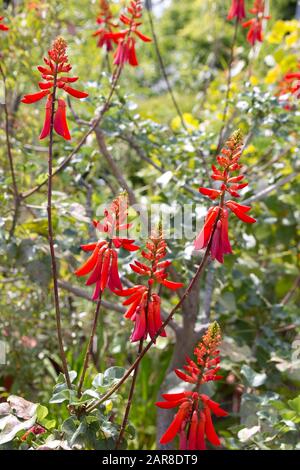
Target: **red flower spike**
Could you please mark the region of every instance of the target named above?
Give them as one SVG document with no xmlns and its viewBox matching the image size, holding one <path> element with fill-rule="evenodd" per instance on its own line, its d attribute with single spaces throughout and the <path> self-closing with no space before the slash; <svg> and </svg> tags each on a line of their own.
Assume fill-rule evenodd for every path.
<svg viewBox="0 0 300 470">
<path fill-rule="evenodd" d="M 1 22 L 5 19 L 4 18 L 3 16 L 0 16 L 0 31 L 8 31 L 9 29 L 10 28 Z"/>
<path fill-rule="evenodd" d="M 228 20 L 232 20 L 233 18 L 237 18 L 238 21 L 240 21 L 246 17 L 244 0 L 232 0 L 232 2 L 227 18 Z"/>
<path fill-rule="evenodd" d="M 300 96 L 300 72 L 288 72 L 278 84 L 278 90 L 277 94 L 279 97 L 279 101 L 284 104 L 284 109 L 291 110 L 293 106 L 291 105 L 294 103 L 290 103 L 290 97 L 294 97 L 299 100 Z M 300 68 L 300 61 L 298 64 L 298 68 Z"/>
<path fill-rule="evenodd" d="M 265 4 L 264 0 L 254 0 L 254 4 L 253 8 L 248 11 L 256 16 L 255 17 L 243 23 L 242 27 L 249 29 L 247 36 L 247 40 L 253 47 L 256 42 L 263 42 L 263 20 L 269 20 L 271 16 L 267 16 L 264 14 L 265 8 Z"/>
<path fill-rule="evenodd" d="M 194 349 L 195 361 L 187 357 L 187 365 L 183 367 L 189 371 L 193 370 L 193 376 L 188 376 L 182 373 L 182 376 L 175 371 L 179 377 L 183 377 L 183 380 L 195 384 L 197 390 L 171 394 L 163 394 L 164 402 L 158 402 L 154 404 L 163 409 L 170 409 L 179 407 L 178 411 L 175 415 L 172 423 L 161 438 L 160 443 L 165 444 L 171 442 L 179 433 L 179 446 L 180 450 L 206 450 L 205 438 L 214 446 L 220 446 L 220 440 L 214 428 L 212 420 L 211 413 L 221 417 L 227 416 L 227 412 L 221 408 L 218 403 L 210 399 L 207 395 L 199 393 L 198 389 L 203 383 L 207 381 L 208 371 L 213 378 L 216 369 L 211 370 L 211 365 L 218 362 L 218 348 L 221 340 L 220 329 L 217 323 L 213 322 L 209 327 L 198 346 Z"/>
<path fill-rule="evenodd" d="M 111 37 L 111 33 L 113 32 L 113 29 L 119 26 L 113 22 L 113 16 L 109 4 L 108 0 L 100 0 L 100 12 L 97 18 L 97 22 L 100 27 L 98 30 L 93 33 L 93 36 L 98 38 L 97 46 L 100 48 L 105 47 L 107 52 L 113 51 L 113 41 Z"/>
<path fill-rule="evenodd" d="M 135 48 L 136 42 L 135 36 L 144 42 L 151 42 L 151 38 L 147 37 L 138 30 L 139 26 L 142 24 L 140 20 L 142 15 L 142 4 L 141 0 L 130 1 L 130 5 L 127 9 L 127 15 L 123 14 L 120 15 L 120 21 L 128 27 L 121 31 L 107 34 L 106 38 L 112 40 L 118 44 L 114 57 L 114 64 L 118 66 L 123 67 L 127 63 L 134 67 L 138 65 Z"/>
<path fill-rule="evenodd" d="M 224 148 L 221 151 L 221 155 L 217 155 L 217 162 L 221 168 L 212 165 L 213 174 L 212 179 L 222 182 L 219 190 L 215 189 L 201 187 L 199 190 L 203 195 L 208 196 L 211 200 L 220 199 L 220 204 L 209 209 L 205 219 L 204 225 L 201 231 L 195 240 L 194 245 L 195 250 L 200 250 L 206 248 L 210 243 L 210 252 L 212 259 L 216 259 L 220 263 L 224 263 L 224 254 L 228 254 L 232 253 L 231 245 L 228 236 L 228 208 L 241 220 L 246 223 L 255 223 L 255 219 L 246 214 L 251 208 L 248 206 L 244 206 L 233 201 L 225 201 L 225 196 L 226 192 L 232 196 L 238 198 L 240 197 L 239 191 L 248 185 L 247 181 L 243 183 L 244 175 L 232 175 L 233 172 L 239 171 L 242 167 L 239 161 L 242 151 L 242 137 L 240 131 L 236 131 L 226 143 Z"/>
<path fill-rule="evenodd" d="M 128 298 L 122 304 L 129 307 L 125 314 L 125 318 L 129 318 L 136 323 L 131 337 L 132 342 L 138 341 L 145 338 L 149 335 L 151 339 L 155 339 L 157 332 L 162 328 L 161 311 L 161 303 L 160 296 L 153 291 L 155 284 L 160 284 L 172 290 L 176 290 L 184 285 L 182 283 L 174 282 L 167 279 L 168 273 L 164 272 L 171 263 L 170 261 L 161 261 L 167 254 L 167 246 L 162 234 L 162 230 L 160 226 L 158 231 L 153 233 L 148 240 L 146 244 L 146 249 L 141 252 L 142 257 L 146 260 L 146 263 L 142 263 L 136 260 L 130 266 L 133 271 L 139 275 L 148 278 L 148 286 L 137 285 L 129 289 L 115 291 L 115 294 Z M 160 336 L 165 337 L 166 333 L 162 329 Z"/>
<path fill-rule="evenodd" d="M 134 240 L 120 237 L 120 231 L 127 229 L 131 224 L 124 224 L 128 214 L 127 193 L 123 193 L 113 201 L 109 208 L 104 211 L 104 219 L 101 223 L 97 221 L 93 221 L 93 225 L 97 228 L 97 230 L 106 234 L 109 240 L 99 240 L 98 242 L 80 246 L 85 251 L 92 252 L 87 261 L 79 268 L 74 272 L 78 276 L 83 276 L 90 275 L 86 282 L 86 286 L 95 284 L 95 288 L 92 299 L 97 300 L 101 292 L 107 287 L 113 292 L 122 292 L 122 286 L 118 270 L 118 256 L 117 249 L 122 248 L 129 251 L 140 249 L 133 245 Z M 111 247 L 114 243 L 115 248 Z"/>
<path fill-rule="evenodd" d="M 63 38 L 57 38 L 54 42 L 51 50 L 48 51 L 48 58 L 43 58 L 47 67 L 39 66 L 37 68 L 44 82 L 39 82 L 39 87 L 41 91 L 33 94 L 25 95 L 21 101 L 25 104 L 32 104 L 48 96 L 45 108 L 45 117 L 43 130 L 40 135 L 40 139 L 46 138 L 50 132 L 51 122 L 52 104 L 54 89 L 54 84 L 58 90 L 63 90 L 72 96 L 79 99 L 86 98 L 88 93 L 76 90 L 67 84 L 77 82 L 78 77 L 74 77 L 60 76 L 61 73 L 67 73 L 73 68 L 68 62 L 68 58 L 66 54 L 67 45 Z M 55 101 L 54 116 L 54 131 L 66 140 L 71 139 L 67 123 L 66 114 L 66 104 L 63 99 L 59 98 Z"/>
</svg>

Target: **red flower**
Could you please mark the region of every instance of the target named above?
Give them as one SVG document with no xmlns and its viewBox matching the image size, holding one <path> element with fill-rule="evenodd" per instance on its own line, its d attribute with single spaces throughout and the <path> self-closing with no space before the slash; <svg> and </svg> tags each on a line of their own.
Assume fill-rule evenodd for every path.
<svg viewBox="0 0 300 470">
<path fill-rule="evenodd" d="M 118 45 L 114 58 L 114 64 L 122 67 L 126 62 L 133 66 L 137 66 L 138 64 L 135 49 L 136 41 L 134 35 L 136 36 L 145 42 L 151 42 L 152 39 L 142 34 L 138 29 L 141 24 L 140 18 L 142 17 L 142 7 L 141 0 L 132 0 L 129 7 L 127 7 L 128 16 L 121 14 L 120 21 L 128 27 L 125 30 L 110 34 L 109 37 L 119 44 Z"/>
<path fill-rule="evenodd" d="M 181 371 L 177 369 L 175 371 L 176 375 L 182 380 L 186 382 L 198 385 L 202 384 L 206 382 L 220 380 L 223 376 L 218 375 L 220 359 L 219 356 L 219 347 L 221 339 L 220 328 L 218 324 L 214 321 L 209 327 L 206 333 L 203 337 L 201 341 L 194 350 L 194 354 L 196 357 L 195 362 L 187 356 L 186 357 L 187 364 L 182 367 L 187 373 Z"/>
<path fill-rule="evenodd" d="M 167 444 L 179 434 L 179 446 L 180 450 L 206 450 L 205 437 L 212 445 L 219 446 L 221 442 L 215 431 L 211 416 L 211 412 L 220 417 L 224 417 L 229 414 L 222 409 L 218 403 L 212 400 L 206 395 L 198 392 L 198 388 L 202 384 L 211 380 L 217 380 L 222 377 L 216 375 L 218 368 L 219 360 L 217 348 L 220 342 L 220 329 L 216 321 L 208 329 L 199 345 L 195 348 L 194 353 L 196 357 L 196 362 L 187 357 L 187 364 L 183 368 L 189 373 L 185 374 L 177 370 L 175 371 L 179 378 L 185 381 L 196 385 L 196 391 L 186 391 L 179 393 L 161 395 L 167 401 L 161 402 L 157 402 L 156 406 L 165 409 L 170 409 L 178 407 L 178 411 L 169 427 L 160 439 L 160 444 Z"/>
<path fill-rule="evenodd" d="M 33 426 L 22 435 L 21 440 L 22 441 L 26 441 L 29 435 L 31 434 L 38 435 L 43 434 L 47 432 L 45 428 L 42 426 L 37 424 Z"/>
<path fill-rule="evenodd" d="M 253 14 L 257 16 L 249 20 L 242 24 L 244 28 L 249 28 L 247 36 L 248 41 L 253 47 L 257 41 L 262 42 L 263 40 L 263 20 L 269 20 L 270 16 L 264 15 L 265 8 L 265 4 L 264 0 L 255 0 L 253 8 L 248 11 Z"/>
<path fill-rule="evenodd" d="M 112 291 L 123 288 L 120 279 L 118 271 L 118 255 L 116 249 L 123 248 L 129 251 L 135 251 L 140 248 L 134 245 L 134 241 L 127 238 L 116 237 L 115 234 L 128 229 L 131 225 L 124 223 L 127 216 L 127 197 L 123 194 L 115 199 L 108 210 L 106 209 L 104 215 L 104 221 L 101 223 L 94 221 L 94 226 L 101 232 L 107 234 L 109 240 L 99 240 L 98 242 L 80 246 L 85 251 L 92 251 L 91 255 L 85 263 L 74 272 L 78 276 L 83 276 L 90 275 L 86 282 L 86 286 L 95 284 L 95 287 L 92 299 L 97 300 L 101 292 L 107 287 Z"/>
<path fill-rule="evenodd" d="M 285 100 L 285 109 L 290 110 L 292 107 L 290 102 L 290 98 L 294 96 L 296 99 L 300 99 L 300 72 L 289 72 L 284 76 L 283 80 L 279 83 L 278 87 L 279 89 L 278 94 L 281 101 Z M 298 64 L 298 68 L 300 68 L 300 64 Z"/>
<path fill-rule="evenodd" d="M 246 213 L 250 210 L 250 207 L 239 204 L 231 200 L 225 202 L 225 195 L 227 191 L 232 197 L 241 197 L 238 191 L 249 185 L 243 181 L 245 176 L 241 175 L 232 176 L 233 173 L 241 169 L 242 165 L 239 162 L 242 150 L 242 138 L 240 132 L 236 131 L 226 143 L 226 147 L 221 150 L 221 155 L 217 156 L 217 161 L 220 168 L 212 165 L 212 179 L 221 183 L 220 189 L 203 188 L 199 188 L 200 193 L 208 197 L 212 200 L 220 199 L 220 206 L 214 206 L 209 209 L 205 220 L 204 226 L 194 242 L 194 246 L 197 251 L 207 247 L 210 242 L 210 251 L 212 259 L 215 259 L 223 264 L 224 258 L 222 255 L 232 253 L 230 242 L 228 236 L 228 208 L 242 221 L 248 223 L 253 223 L 257 221 Z"/>
<path fill-rule="evenodd" d="M 233 18 L 237 18 L 239 22 L 240 21 L 244 18 L 246 17 L 245 9 L 244 0 L 232 0 L 231 8 L 230 8 L 227 19 L 230 20 L 232 20 Z"/>
<path fill-rule="evenodd" d="M 42 99 L 47 96 L 45 108 L 45 117 L 43 129 L 40 135 L 40 139 L 46 138 L 50 133 L 52 109 L 53 103 L 54 88 L 63 90 L 72 96 L 79 99 L 86 98 L 89 94 L 70 87 L 69 84 L 77 81 L 78 77 L 59 76 L 60 74 L 69 72 L 73 68 L 68 62 L 68 58 L 66 54 L 67 43 L 61 38 L 57 38 L 54 42 L 51 50 L 48 51 L 49 58 L 44 58 L 45 66 L 39 66 L 37 67 L 44 81 L 39 83 L 39 87 L 41 91 L 34 94 L 26 95 L 21 101 L 26 104 L 32 104 Z M 55 132 L 66 140 L 71 140 L 66 117 L 66 103 L 62 98 L 58 98 L 54 116 L 54 128 Z"/>
<path fill-rule="evenodd" d="M 106 47 L 107 52 L 113 50 L 113 41 L 111 37 L 112 29 L 118 27 L 112 20 L 113 17 L 111 11 L 109 4 L 107 0 L 100 0 L 100 12 L 97 19 L 97 23 L 101 26 L 97 31 L 93 33 L 93 36 L 98 36 L 98 41 L 97 46 L 101 48 Z"/>
<path fill-rule="evenodd" d="M 4 17 L 2 16 L 0 16 L 0 31 L 8 31 L 9 29 L 9 27 L 4 24 L 2 24 L 2 22 L 4 19 Z"/>
<path fill-rule="evenodd" d="M 140 275 L 148 278 L 148 286 L 138 285 L 128 289 L 117 291 L 114 292 L 120 296 L 128 297 L 123 303 L 124 306 L 130 306 L 124 316 L 136 323 L 131 338 L 132 342 L 138 341 L 142 339 L 146 339 L 149 333 L 150 338 L 154 339 L 158 331 L 162 326 L 160 301 L 160 296 L 152 291 L 156 283 L 160 284 L 170 289 L 175 290 L 183 286 L 182 283 L 169 281 L 167 278 L 168 274 L 164 271 L 172 263 L 166 260 L 162 261 L 167 253 L 165 240 L 163 238 L 161 228 L 158 233 L 151 236 L 146 245 L 146 249 L 141 252 L 144 259 L 148 261 L 149 265 L 136 261 L 130 265 L 133 271 Z M 166 336 L 164 329 L 159 336 Z"/>
</svg>

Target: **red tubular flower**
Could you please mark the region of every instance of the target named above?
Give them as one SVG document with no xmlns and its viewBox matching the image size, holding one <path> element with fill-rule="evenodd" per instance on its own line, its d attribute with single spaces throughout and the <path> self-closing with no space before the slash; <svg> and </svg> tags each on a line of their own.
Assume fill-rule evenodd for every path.
<svg viewBox="0 0 300 470">
<path fill-rule="evenodd" d="M 41 91 L 33 94 L 25 95 L 21 101 L 26 104 L 31 104 L 41 100 L 47 96 L 47 101 L 45 107 L 45 116 L 44 125 L 40 137 L 41 140 L 47 137 L 50 134 L 52 107 L 53 103 L 54 89 L 60 89 L 72 96 L 79 99 L 86 98 L 89 94 L 70 87 L 69 84 L 77 81 L 78 77 L 59 76 L 60 74 L 69 72 L 73 68 L 68 62 L 68 58 L 66 54 L 67 45 L 63 38 L 57 38 L 54 42 L 51 50 L 48 51 L 48 58 L 44 58 L 45 66 L 38 66 L 37 68 L 41 75 L 43 82 L 39 82 L 39 87 Z M 71 140 L 66 117 L 66 102 L 62 99 L 58 97 L 54 112 L 54 128 L 55 132 L 66 140 Z"/>
<path fill-rule="evenodd" d="M 228 415 L 226 411 L 222 409 L 218 403 L 210 399 L 207 395 L 199 393 L 198 389 L 202 384 L 211 380 L 217 380 L 222 377 L 216 375 L 218 367 L 214 367 L 219 363 L 218 348 L 221 338 L 219 325 L 215 321 L 208 329 L 202 340 L 194 351 L 196 358 L 194 361 L 187 357 L 187 363 L 184 367 L 188 374 L 175 370 L 178 377 L 185 381 L 196 385 L 196 391 L 185 391 L 180 393 L 168 394 L 163 394 L 164 402 L 157 402 L 156 406 L 165 409 L 170 409 L 178 407 L 178 411 L 169 427 L 160 439 L 160 444 L 167 444 L 179 434 L 179 446 L 180 450 L 206 450 L 205 438 L 213 445 L 220 446 L 220 440 L 214 428 L 211 416 L 212 413 L 219 417 L 224 417 Z"/>
<path fill-rule="evenodd" d="M 121 290 L 122 286 L 118 271 L 118 256 L 117 249 L 122 248 L 128 251 L 135 251 L 140 248 L 134 245 L 134 241 L 127 238 L 121 238 L 118 232 L 130 229 L 130 224 L 124 223 L 127 217 L 127 195 L 123 193 L 116 199 L 112 203 L 109 209 L 105 209 L 103 222 L 93 221 L 94 226 L 101 232 L 105 233 L 108 237 L 108 240 L 100 240 L 97 242 L 80 246 L 84 251 L 93 252 L 85 263 L 74 272 L 78 276 L 83 276 L 90 275 L 86 282 L 86 286 L 96 284 L 92 298 L 94 300 L 99 299 L 100 294 L 107 286 L 113 293 L 116 289 Z"/>
<path fill-rule="evenodd" d="M 5 19 L 4 18 L 3 16 L 0 16 L 0 31 L 8 31 L 9 29 L 10 28 L 1 22 Z"/>
<path fill-rule="evenodd" d="M 26 441 L 28 437 L 30 434 L 37 435 L 43 434 L 47 432 L 47 431 L 43 426 L 36 424 L 33 426 L 22 435 L 21 440 L 22 441 Z"/>
<path fill-rule="evenodd" d="M 244 0 L 232 0 L 232 2 L 228 15 L 227 19 L 230 20 L 234 19 L 232 18 L 237 18 L 238 21 L 240 21 L 246 17 Z"/>
<path fill-rule="evenodd" d="M 131 319 L 135 324 L 131 339 L 132 342 L 138 341 L 142 339 L 146 339 L 149 333 L 150 338 L 154 339 L 162 326 L 161 313 L 161 300 L 158 294 L 153 292 L 153 288 L 155 284 L 161 284 L 169 289 L 176 290 L 184 285 L 181 283 L 169 281 L 167 278 L 168 274 L 164 271 L 171 263 L 169 260 L 161 261 L 167 255 L 166 243 L 163 238 L 161 226 L 156 234 L 154 232 L 147 242 L 146 249 L 141 252 L 142 256 L 149 264 L 142 263 L 136 260 L 133 264 L 130 265 L 133 271 L 140 275 L 148 278 L 148 285 L 135 285 L 134 287 L 120 291 L 116 290 L 115 293 L 120 296 L 128 297 L 123 303 L 124 306 L 129 306 L 125 314 L 125 318 Z M 167 336 L 163 329 L 159 336 Z"/>
<path fill-rule="evenodd" d="M 263 42 L 263 20 L 269 20 L 271 16 L 267 16 L 264 14 L 265 8 L 265 4 L 264 0 L 254 0 L 254 4 L 253 8 L 248 11 L 253 14 L 257 16 L 245 22 L 242 26 L 245 28 L 249 28 L 248 32 L 247 37 L 248 42 L 253 46 L 254 46 L 256 42 Z"/>
<path fill-rule="evenodd" d="M 244 180 L 244 175 L 231 175 L 239 170 L 243 167 L 239 162 L 242 150 L 242 137 L 240 131 L 236 131 L 226 143 L 225 147 L 221 151 L 221 155 L 217 156 L 218 168 L 212 164 L 212 179 L 221 183 L 220 189 L 213 189 L 200 187 L 199 192 L 213 200 L 220 199 L 220 204 L 209 209 L 202 229 L 194 242 L 194 246 L 197 251 L 206 248 L 210 243 L 210 253 L 212 258 L 222 263 L 224 262 L 224 254 L 228 254 L 232 253 L 230 242 L 228 236 L 228 208 L 241 220 L 246 223 L 253 223 L 257 221 L 246 213 L 251 209 L 232 200 L 225 201 L 225 194 L 228 193 L 233 197 L 240 197 L 239 191 L 248 185 Z"/>
<path fill-rule="evenodd" d="M 100 0 L 100 12 L 97 19 L 97 23 L 101 26 L 97 31 L 93 33 L 93 36 L 98 37 L 97 46 L 101 48 L 106 47 L 107 52 L 113 51 L 113 41 L 111 35 L 114 27 L 115 29 L 118 25 L 113 22 L 113 18 L 109 4 L 107 0 Z"/>
<path fill-rule="evenodd" d="M 138 62 L 135 49 L 136 41 L 136 36 L 144 42 L 151 42 L 151 38 L 147 37 L 138 30 L 139 26 L 142 24 L 140 20 L 142 16 L 142 4 L 141 0 L 132 0 L 129 7 L 127 7 L 127 15 L 121 13 L 120 21 L 128 27 L 124 30 L 108 35 L 108 37 L 118 44 L 114 57 L 114 64 L 122 67 L 126 62 L 133 66 L 137 66 Z"/>
</svg>

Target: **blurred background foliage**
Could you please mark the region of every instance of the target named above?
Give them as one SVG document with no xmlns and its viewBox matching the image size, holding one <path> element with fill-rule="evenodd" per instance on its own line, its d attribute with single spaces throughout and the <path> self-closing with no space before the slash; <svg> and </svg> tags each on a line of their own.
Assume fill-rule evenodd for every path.
<svg viewBox="0 0 300 470">
<path fill-rule="evenodd" d="M 299 103 L 287 111 L 278 100 L 276 85 L 287 71 L 295 71 L 299 60 L 300 24 L 295 18 L 296 0 L 269 1 L 271 19 L 268 23 L 264 43 L 251 52 L 243 28 L 239 29 L 233 69 L 227 134 L 239 127 L 247 139 L 243 159 L 249 185 L 242 199 L 252 202 L 256 225 L 247 227 L 232 216 L 230 223 L 230 236 L 235 254 L 226 257 L 224 265 L 211 264 L 193 306 L 197 311 L 195 333 L 211 320 L 218 320 L 223 331 L 222 360 L 223 381 L 212 387 L 216 397 L 230 413 L 230 417 L 217 423 L 226 448 L 299 449 L 300 396 L 299 307 Z M 194 204 L 200 225 L 209 203 L 196 192 L 199 186 L 208 182 L 209 168 L 215 156 L 222 120 L 233 26 L 226 18 L 230 2 L 222 0 L 173 0 L 169 2 L 154 2 L 154 23 L 160 50 L 169 80 L 188 130 L 184 129 L 170 97 L 153 44 L 138 44 L 139 68 L 125 68 L 117 95 L 101 126 L 109 153 L 133 190 L 137 201 L 144 203 L 165 203 L 174 215 L 181 204 Z M 47 403 L 60 368 L 56 340 L 47 237 L 45 186 L 22 203 L 14 238 L 8 236 L 13 214 L 12 183 L 6 154 L 3 110 L 1 105 L 0 152 L 0 311 L 0 339 L 8 344 L 7 364 L 0 366 L 0 391 L 2 399 L 13 393 L 35 402 Z M 0 14 L 5 16 L 10 28 L 9 34 L 1 36 L 1 59 L 6 73 L 13 153 L 19 191 L 26 192 L 44 179 L 47 172 L 47 144 L 38 140 L 44 112 L 43 105 L 27 107 L 19 104 L 22 94 L 36 91 L 39 76 L 36 69 L 56 35 L 63 35 L 69 44 L 69 57 L 80 84 L 91 95 L 84 103 L 72 102 L 74 114 L 84 121 L 91 120 L 108 93 L 111 64 L 92 36 L 99 8 L 96 0 L 35 1 L 1 2 Z M 101 215 L 101 209 L 121 188 L 92 134 L 69 165 L 54 181 L 55 228 L 60 280 L 65 284 L 60 290 L 64 332 L 71 369 L 81 371 L 84 348 L 94 308 L 87 289 L 75 279 L 73 272 L 83 259 L 79 244 L 95 238 L 89 219 Z M 176 344 L 176 335 L 169 329 L 168 338 L 160 340 L 142 362 L 130 420 L 137 430 L 132 448 L 156 448 L 156 397 L 165 378 Z M 127 367 L 135 358 L 136 346 L 128 342 L 131 326 L 118 311 L 106 307 L 98 328 L 98 349 L 88 377 L 113 365 Z M 186 285 L 200 259 L 192 250 L 191 239 L 169 240 L 170 254 L 179 277 Z M 71 143 L 55 138 L 55 165 L 59 164 L 80 138 L 86 127 L 67 110 L 72 136 Z M 65 408 L 50 404 L 51 415 L 58 422 L 65 417 Z M 123 275 L 134 282 L 136 277 L 129 273 L 129 257 L 123 253 L 122 267 Z M 167 312 L 176 302 L 176 296 L 164 298 L 164 307 Z M 151 35 L 148 14 L 144 12 L 143 33 Z M 115 15 L 126 1 L 111 1 Z M 123 403 L 121 399 L 115 412 L 120 421 Z M 106 294 L 106 298 L 114 305 L 120 301 Z M 178 313 L 175 320 L 182 326 L 182 316 Z M 247 11 L 253 3 L 246 0 Z M 126 398 L 126 386 L 120 394 Z"/>
</svg>

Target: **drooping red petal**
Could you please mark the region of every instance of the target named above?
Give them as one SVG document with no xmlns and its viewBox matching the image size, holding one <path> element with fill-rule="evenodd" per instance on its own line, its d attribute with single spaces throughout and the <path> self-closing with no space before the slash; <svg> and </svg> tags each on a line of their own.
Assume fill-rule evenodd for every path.
<svg viewBox="0 0 300 470">
<path fill-rule="evenodd" d="M 194 411 L 192 417 L 191 423 L 189 431 L 188 440 L 188 450 L 197 450 L 197 441 L 198 421 L 198 416 L 196 411 Z"/>
<path fill-rule="evenodd" d="M 90 276 L 87 280 L 86 283 L 87 286 L 91 285 L 95 283 L 101 279 L 102 266 L 103 260 L 103 254 L 106 248 L 107 247 L 104 247 L 100 249 L 98 253 L 98 258 L 94 268 Z"/>
<path fill-rule="evenodd" d="M 142 289 L 138 289 L 140 290 L 135 290 L 123 303 L 124 306 L 127 306 L 131 304 L 137 300 L 135 299 L 141 299 L 141 296 L 142 298 L 144 292 L 143 291 Z"/>
<path fill-rule="evenodd" d="M 151 299 L 148 303 L 147 318 L 147 322 L 148 332 L 151 339 L 154 339 L 157 331 L 154 317 L 154 307 L 153 302 Z"/>
<path fill-rule="evenodd" d="M 200 418 L 198 423 L 197 438 L 197 450 L 206 450 L 205 437 L 205 416 L 203 412 L 201 410 L 200 414 Z"/>
<path fill-rule="evenodd" d="M 62 136 L 65 140 L 70 140 L 71 136 L 69 132 L 66 116 L 66 104 L 63 99 L 58 99 L 58 106 L 55 114 L 54 121 L 54 129 L 58 135 Z"/>
<path fill-rule="evenodd" d="M 75 271 L 75 274 L 78 276 L 84 276 L 91 272 L 95 265 L 97 261 L 100 247 L 97 245 L 93 253 L 92 254 L 82 266 Z"/>
<path fill-rule="evenodd" d="M 170 281 L 166 279 L 161 282 L 165 287 L 166 287 L 170 289 L 175 290 L 180 288 L 183 287 L 184 284 L 183 283 Z"/>
<path fill-rule="evenodd" d="M 53 100 L 52 99 L 52 95 L 49 95 L 46 102 L 45 109 L 45 116 L 43 128 L 39 137 L 40 141 L 41 140 L 45 138 L 49 135 L 50 131 L 51 120 L 52 104 Z"/>
<path fill-rule="evenodd" d="M 135 342 L 145 338 L 146 334 L 147 334 L 146 325 L 146 320 L 144 304 L 138 308 L 136 312 L 135 325 L 133 332 L 131 336 L 131 342 Z"/>
<path fill-rule="evenodd" d="M 208 212 L 204 225 L 201 231 L 197 237 L 194 243 L 194 246 L 195 250 L 200 250 L 204 248 L 208 245 L 217 216 L 219 211 L 214 208 L 211 208 Z"/>
<path fill-rule="evenodd" d="M 161 302 L 160 298 L 158 294 L 154 294 L 152 295 L 153 301 L 153 314 L 154 322 L 156 333 L 160 330 L 162 326 L 161 311 Z M 161 338 L 162 337 L 167 337 L 166 332 L 164 328 L 160 333 Z"/>
<path fill-rule="evenodd" d="M 233 213 L 241 220 L 246 223 L 251 223 L 251 224 L 256 222 L 256 219 L 253 218 L 245 213 L 246 212 L 251 208 L 247 206 L 243 206 L 233 201 L 227 201 L 226 204 Z"/>
<path fill-rule="evenodd" d="M 217 435 L 212 422 L 211 414 L 210 410 L 207 405 L 204 407 L 205 421 L 205 430 L 206 436 L 210 443 L 216 446 L 220 446 L 220 441 L 218 436 Z"/>
<path fill-rule="evenodd" d="M 174 439 L 176 435 L 179 431 L 181 427 L 181 425 L 187 414 L 189 409 L 190 405 L 189 403 L 183 403 L 180 407 L 171 424 L 167 430 L 161 438 L 160 441 L 161 444 L 166 444 Z"/>
<path fill-rule="evenodd" d="M 108 284 L 109 290 L 113 291 L 116 289 L 122 289 L 122 284 L 119 276 L 118 267 L 118 256 L 116 251 L 112 249 L 112 258 L 110 272 Z"/>
<path fill-rule="evenodd" d="M 85 98 L 89 96 L 88 93 L 84 92 L 74 89 L 73 88 L 68 86 L 64 86 L 64 90 L 69 94 L 74 97 L 80 99 Z"/>
<path fill-rule="evenodd" d="M 211 410 L 216 416 L 221 417 L 225 417 L 229 414 L 226 411 L 221 408 L 220 409 L 220 404 L 210 399 L 207 395 L 203 394 L 201 394 L 201 398 L 204 403 L 208 405 Z"/>
<path fill-rule="evenodd" d="M 102 291 L 106 288 L 109 276 L 111 259 L 111 250 L 109 249 L 107 249 L 103 255 L 103 263 L 101 275 L 101 279 L 100 286 Z"/>
<path fill-rule="evenodd" d="M 129 58 L 128 60 L 130 65 L 136 67 L 134 66 L 138 66 L 138 62 L 135 49 L 135 42 L 133 38 L 131 38 L 131 42 L 129 48 Z"/>
<path fill-rule="evenodd" d="M 136 30 L 134 31 L 135 33 L 142 41 L 147 42 L 151 42 L 152 40 L 151 38 L 141 33 L 140 31 Z"/>
<path fill-rule="evenodd" d="M 96 248 L 97 244 L 97 241 L 96 243 L 86 244 L 80 246 L 82 250 L 83 249 L 85 251 L 92 251 Z"/>
<path fill-rule="evenodd" d="M 131 319 L 133 319 L 132 318 L 136 312 L 137 309 L 140 305 L 141 300 L 139 296 L 131 305 L 124 315 L 124 318 Z"/>
</svg>

